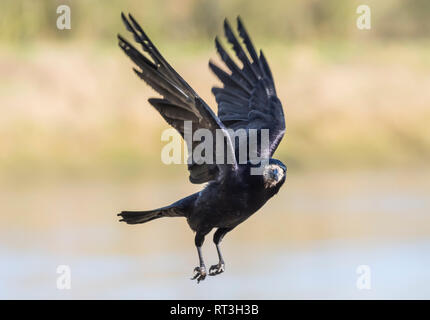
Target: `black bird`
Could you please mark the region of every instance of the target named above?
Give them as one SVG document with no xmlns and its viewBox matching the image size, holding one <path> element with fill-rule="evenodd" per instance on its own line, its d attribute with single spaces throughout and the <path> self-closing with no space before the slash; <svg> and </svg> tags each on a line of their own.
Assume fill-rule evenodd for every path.
<svg viewBox="0 0 430 320">
<path fill-rule="evenodd" d="M 192 121 L 192 131 L 203 128 L 208 129 L 215 135 L 217 130 L 224 135 L 224 147 L 233 154 L 233 161 L 225 163 L 189 163 L 190 181 L 196 184 L 207 183 L 204 189 L 165 207 L 148 211 L 123 211 L 118 214 L 127 224 L 139 224 L 163 217 L 185 217 L 192 230 L 196 232 L 195 241 L 199 258 L 199 266 L 195 268 L 192 280 L 199 282 L 205 279 L 207 273 L 201 250 L 205 237 L 213 228 L 217 228 L 213 238 L 219 257 L 219 263 L 210 267 L 209 275 L 218 275 L 226 269 L 219 245 L 224 236 L 262 207 L 267 201 L 277 193 L 285 181 L 287 168 L 281 161 L 271 158 L 285 133 L 285 123 L 282 105 L 276 94 L 273 77 L 262 50 L 258 56 L 240 17 L 237 18 L 239 36 L 243 40 L 247 53 L 234 34 L 228 21 L 224 21 L 225 35 L 243 66 L 238 66 L 221 45 L 217 37 L 215 41 L 216 49 L 230 72 L 225 72 L 210 61 L 208 66 L 223 83 L 223 88 L 213 87 L 212 91 L 218 104 L 218 117 L 211 109 L 163 57 L 133 17 L 122 14 L 122 21 L 146 54 L 142 53 L 118 34 L 119 45 L 124 52 L 137 66 L 133 71 L 164 98 L 149 98 L 149 103 L 160 113 L 162 117 L 184 137 L 184 120 Z M 258 154 L 269 161 L 258 163 L 252 162 L 250 157 L 238 164 L 239 147 L 233 147 L 235 138 L 232 134 L 232 130 L 244 129 L 249 133 L 252 128 L 261 134 L 262 129 L 269 129 L 269 145 L 264 147 L 262 143 L 258 143 Z M 263 165 L 262 174 L 251 174 L 251 169 Z M 214 148 L 214 155 L 220 151 Z"/>
</svg>

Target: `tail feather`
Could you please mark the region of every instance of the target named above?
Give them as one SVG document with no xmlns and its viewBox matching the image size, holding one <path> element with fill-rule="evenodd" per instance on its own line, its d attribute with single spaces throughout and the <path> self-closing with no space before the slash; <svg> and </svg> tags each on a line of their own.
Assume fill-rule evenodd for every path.
<svg viewBox="0 0 430 320">
<path fill-rule="evenodd" d="M 125 222 L 128 224 L 138 224 L 145 223 L 149 221 L 163 217 L 173 217 L 182 216 L 175 208 L 165 207 L 166 208 L 161 208 L 153 210 L 145 211 L 123 211 L 117 215 L 121 217 L 120 222 Z"/>
<path fill-rule="evenodd" d="M 164 217 L 187 217 L 192 209 L 195 200 L 198 196 L 198 193 L 195 193 L 176 202 L 169 206 L 164 207 L 153 210 L 145 211 L 122 211 L 117 215 L 121 217 L 120 222 L 125 222 L 128 224 L 138 224 L 145 223 L 152 220 Z"/>
<path fill-rule="evenodd" d="M 121 217 L 120 222 L 125 222 L 128 224 L 135 224 L 144 223 L 158 218 L 162 216 L 162 212 L 159 209 L 148 211 L 123 211 L 117 215 Z"/>
</svg>

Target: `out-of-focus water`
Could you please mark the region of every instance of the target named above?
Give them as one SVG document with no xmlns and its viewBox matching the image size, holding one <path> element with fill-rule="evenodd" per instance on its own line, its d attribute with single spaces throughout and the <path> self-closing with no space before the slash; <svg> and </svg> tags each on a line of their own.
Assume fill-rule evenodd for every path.
<svg viewBox="0 0 430 320">
<path fill-rule="evenodd" d="M 119 224 L 115 215 L 120 209 L 146 209 L 164 205 L 194 191 L 196 187 L 177 181 L 155 184 L 127 184 L 94 182 L 50 184 L 34 186 L 3 186 L 0 195 L 1 210 L 0 243 L 0 298 L 107 299 L 121 298 L 136 299 L 232 299 L 236 298 L 265 299 L 329 299 L 430 298 L 430 219 L 429 176 L 421 172 L 392 173 L 375 173 L 290 175 L 285 188 L 258 213 L 225 237 L 222 246 L 227 265 L 225 274 L 206 279 L 198 285 L 189 279 L 198 261 L 192 234 L 183 219 L 177 218 L 160 220 L 137 226 Z M 59 265 L 68 265 L 71 270 L 71 290 L 57 290 L 56 283 L 59 276 L 56 272 Z M 359 276 L 356 268 L 361 265 L 370 266 L 370 289 L 358 290 L 356 283 Z M 207 267 L 217 262 L 216 252 L 209 235 L 203 247 Z"/>
<path fill-rule="evenodd" d="M 277 299 L 335 299 L 430 299 L 430 239 L 412 242 L 380 241 L 369 243 L 334 241 L 321 242 L 304 248 L 267 248 L 260 246 L 254 249 L 247 247 L 226 250 L 227 260 L 227 272 L 214 278 L 210 277 L 198 285 L 186 277 L 191 275 L 194 260 L 189 251 L 167 252 L 137 256 L 104 254 L 60 257 L 36 251 L 22 251 L 12 252 L 4 248 L 0 248 L 0 254 L 7 259 L 0 264 L 1 282 L 0 298 L 41 298 L 64 299 L 75 298 L 94 299 L 98 298 L 109 299 Z M 56 290 L 56 268 L 59 263 L 71 266 L 71 290 Z M 371 289 L 358 289 L 356 283 L 359 276 L 356 272 L 359 265 L 369 265 Z"/>
</svg>

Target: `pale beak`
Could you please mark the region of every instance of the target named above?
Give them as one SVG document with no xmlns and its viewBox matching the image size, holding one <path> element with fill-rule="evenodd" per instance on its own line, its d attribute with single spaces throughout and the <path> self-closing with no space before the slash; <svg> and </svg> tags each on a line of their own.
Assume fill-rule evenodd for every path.
<svg viewBox="0 0 430 320">
<path fill-rule="evenodd" d="M 278 169 L 275 169 L 271 171 L 270 174 L 271 179 L 274 179 L 272 180 L 278 181 L 279 173 Z"/>
</svg>

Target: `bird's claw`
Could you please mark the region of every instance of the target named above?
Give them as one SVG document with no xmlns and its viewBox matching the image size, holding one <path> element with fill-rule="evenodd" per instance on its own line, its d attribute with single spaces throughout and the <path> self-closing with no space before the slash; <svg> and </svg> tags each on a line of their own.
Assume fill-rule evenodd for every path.
<svg viewBox="0 0 430 320">
<path fill-rule="evenodd" d="M 215 265 L 210 266 L 209 273 L 210 276 L 214 276 L 223 273 L 225 270 L 225 264 L 223 263 L 219 263 Z"/>
<path fill-rule="evenodd" d="M 207 275 L 205 267 L 204 266 L 202 267 L 197 267 L 194 269 L 194 273 L 192 278 L 190 279 L 193 280 L 197 280 L 197 284 L 198 283 L 206 278 L 206 274 Z"/>
</svg>

